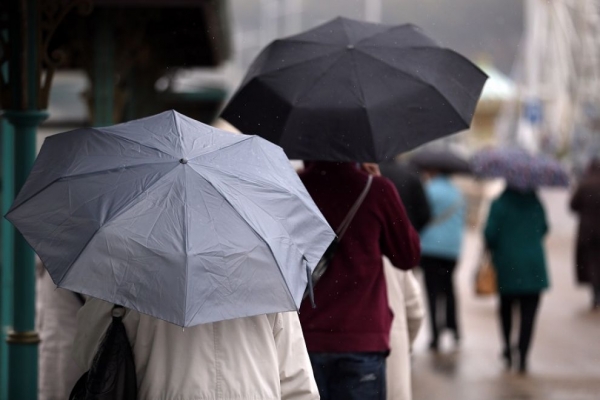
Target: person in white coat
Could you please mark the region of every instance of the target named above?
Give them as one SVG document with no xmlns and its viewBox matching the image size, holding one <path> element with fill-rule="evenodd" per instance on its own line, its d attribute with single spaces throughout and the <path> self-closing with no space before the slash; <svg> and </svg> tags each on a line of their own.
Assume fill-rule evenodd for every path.
<svg viewBox="0 0 600 400">
<path fill-rule="evenodd" d="M 412 271 L 402 271 L 392 267 L 388 260 L 384 258 L 384 271 L 386 279 L 389 305 L 394 315 L 390 337 L 390 345 L 391 351 L 386 361 L 387 400 L 412 400 L 411 376 L 411 365 L 410 361 L 412 345 L 417 336 L 425 316 L 425 306 L 420 285 Z"/>
<path fill-rule="evenodd" d="M 255 316 L 199 325 L 183 329 L 177 326 L 132 310 L 127 310 L 123 320 L 134 355 L 138 387 L 138 398 L 145 400 L 218 400 L 222 399 L 251 400 L 310 400 L 319 399 L 318 393 L 297 313 L 290 312 Z M 89 369 L 99 344 L 111 321 L 112 304 L 91 297 L 78 313 L 78 328 L 73 350 L 76 360 L 84 369 Z"/>
<path fill-rule="evenodd" d="M 77 313 L 83 303 L 75 293 L 62 289 L 58 289 L 39 260 L 36 266 L 36 328 L 40 337 L 38 364 L 38 400 L 62 400 L 67 399 L 72 388 L 83 372 L 73 359 L 71 350 L 77 327 L 76 319 Z"/>
</svg>

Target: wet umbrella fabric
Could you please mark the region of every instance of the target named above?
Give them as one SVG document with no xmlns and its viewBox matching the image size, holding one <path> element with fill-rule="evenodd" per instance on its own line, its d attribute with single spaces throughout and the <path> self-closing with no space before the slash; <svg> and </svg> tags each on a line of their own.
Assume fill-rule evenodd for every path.
<svg viewBox="0 0 600 400">
<path fill-rule="evenodd" d="M 82 129 L 47 138 L 30 175 L 7 216 L 35 250 L 58 286 L 127 307 L 181 326 L 187 326 L 240 317 L 298 309 L 307 283 L 307 267 L 312 271 L 335 235 L 307 192 L 281 149 L 261 138 L 221 131 L 172 111 L 147 118 L 106 128 Z"/>
<path fill-rule="evenodd" d="M 416 153 L 410 160 L 411 164 L 420 169 L 433 170 L 448 174 L 469 174 L 471 171 L 469 162 L 449 150 L 423 150 Z"/>
<path fill-rule="evenodd" d="M 569 178 L 567 173 L 559 162 L 545 155 L 533 155 L 521 149 L 515 148 L 484 149 L 474 155 L 471 160 L 471 166 L 475 175 L 484 178 L 504 178 L 508 186 L 522 191 L 533 190 L 542 186 L 547 186 L 566 187 L 569 183 Z"/>
<path fill-rule="evenodd" d="M 320 26 L 295 36 L 275 41 L 263 50 L 251 66 L 240 87 L 222 113 L 222 117 L 242 131 L 257 134 L 281 146 L 290 159 L 342 161 L 380 162 L 430 141 L 468 128 L 476 105 L 487 76 L 471 62 L 449 49 L 442 48 L 413 25 L 393 26 L 363 22 L 339 17 Z"/>
</svg>

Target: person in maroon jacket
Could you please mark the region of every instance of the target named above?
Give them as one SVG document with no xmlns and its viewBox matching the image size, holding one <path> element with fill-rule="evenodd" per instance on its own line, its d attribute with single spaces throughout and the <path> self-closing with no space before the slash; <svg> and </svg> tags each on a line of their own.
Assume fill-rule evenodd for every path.
<svg viewBox="0 0 600 400">
<path fill-rule="evenodd" d="M 340 242 L 338 249 L 328 268 L 314 289 L 316 308 L 312 308 L 309 299 L 303 302 L 300 311 L 300 318 L 321 400 L 385 399 L 385 359 L 389 352 L 389 338 L 393 314 L 389 308 L 382 259 L 382 255 L 386 255 L 395 267 L 407 270 L 417 265 L 420 257 L 419 237 L 409 221 L 403 205 L 393 184 L 384 177 L 374 177 L 369 191 Z M 336 230 L 366 185 L 369 176 L 357 167 L 357 163 L 311 162 L 300 176 L 309 193 L 331 226 Z"/>
</svg>

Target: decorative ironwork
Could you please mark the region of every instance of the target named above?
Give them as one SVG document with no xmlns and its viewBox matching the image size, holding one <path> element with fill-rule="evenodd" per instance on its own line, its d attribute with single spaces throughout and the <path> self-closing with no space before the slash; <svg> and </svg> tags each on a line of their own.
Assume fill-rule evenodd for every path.
<svg viewBox="0 0 600 400">
<path fill-rule="evenodd" d="M 49 48 L 50 42 L 54 33 L 61 22 L 70 11 L 76 8 L 79 14 L 83 16 L 88 15 L 93 11 L 93 5 L 92 0 L 42 0 L 40 5 L 41 21 L 41 48 L 40 61 L 41 67 L 46 71 L 41 83 L 40 92 L 40 108 L 47 108 L 49 96 L 52 81 L 56 68 L 59 67 L 66 57 L 64 50 L 60 49 L 55 50 L 50 53 Z"/>
</svg>

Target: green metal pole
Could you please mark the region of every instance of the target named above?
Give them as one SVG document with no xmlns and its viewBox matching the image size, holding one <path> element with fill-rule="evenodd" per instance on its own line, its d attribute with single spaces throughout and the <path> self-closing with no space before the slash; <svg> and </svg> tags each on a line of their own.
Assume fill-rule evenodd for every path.
<svg viewBox="0 0 600 400">
<path fill-rule="evenodd" d="M 8 399 L 8 379 L 9 375 L 8 366 L 9 361 L 8 354 L 8 345 L 6 341 L 9 329 L 12 325 L 13 309 L 12 293 L 13 283 L 13 274 L 12 268 L 13 262 L 14 230 L 11 224 L 7 220 L 2 218 L 0 224 L 2 245 L 1 246 L 1 259 L 0 263 L 1 271 L 0 280 L 1 284 L 0 289 L 0 314 L 2 330 L 0 341 L 0 400 Z M 14 197 L 14 133 L 11 125 L 4 119 L 2 119 L 1 125 L 2 153 L 2 183 L 1 214 L 4 215 L 8 210 Z"/>
<path fill-rule="evenodd" d="M 21 234 L 15 231 L 14 236 L 13 293 L 14 308 L 12 329 L 8 334 L 9 377 L 8 394 L 8 399 L 37 399 L 37 346 L 39 338 L 35 328 L 35 254 Z M 14 149 L 15 159 L 14 182 L 16 190 L 20 189 L 28 176 L 36 155 L 36 134 L 37 126 L 49 115 L 44 111 L 30 110 L 32 111 L 8 111 L 4 114 L 14 127 Z"/>
<path fill-rule="evenodd" d="M 13 0 L 12 5 L 23 12 L 21 26 L 14 19 L 10 27 L 11 55 L 12 60 L 10 64 L 11 85 L 13 90 L 13 101 L 11 109 L 5 111 L 4 116 L 14 127 L 14 194 L 18 193 L 30 171 L 36 155 L 36 127 L 48 116 L 47 112 L 39 110 L 38 96 L 41 70 L 39 65 L 40 37 L 40 13 L 38 0 Z M 7 334 L 9 368 L 8 399 L 33 400 L 37 398 L 38 344 L 39 338 L 35 328 L 35 254 L 22 236 L 15 229 L 14 236 L 12 263 L 5 266 L 12 269 L 13 277 L 13 301 L 12 330 Z"/>
</svg>

